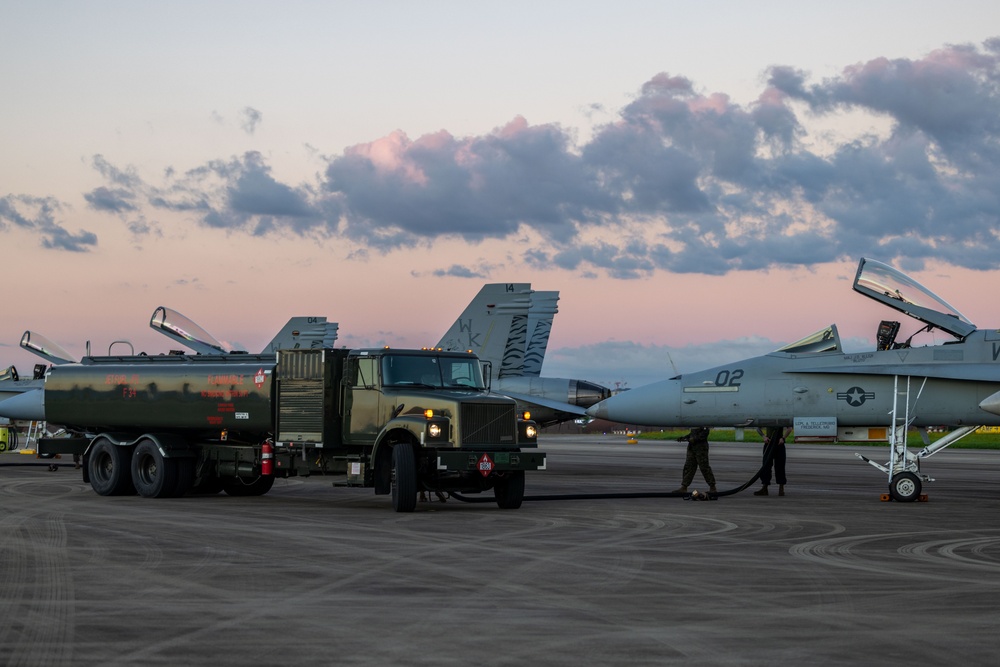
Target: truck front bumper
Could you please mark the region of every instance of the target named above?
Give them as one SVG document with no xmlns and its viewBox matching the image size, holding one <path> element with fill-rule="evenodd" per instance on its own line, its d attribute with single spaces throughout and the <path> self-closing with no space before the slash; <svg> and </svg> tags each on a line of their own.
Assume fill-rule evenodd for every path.
<svg viewBox="0 0 1000 667">
<path fill-rule="evenodd" d="M 485 476 L 493 472 L 546 470 L 546 456 L 545 452 L 534 451 L 528 452 L 469 450 L 446 451 L 438 450 L 436 454 L 437 458 L 437 470 L 442 471 L 467 472 L 478 472 Z"/>
</svg>

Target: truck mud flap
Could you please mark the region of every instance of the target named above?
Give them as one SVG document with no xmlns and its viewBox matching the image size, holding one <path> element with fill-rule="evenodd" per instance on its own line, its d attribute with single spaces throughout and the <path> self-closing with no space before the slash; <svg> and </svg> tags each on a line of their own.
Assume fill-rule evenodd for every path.
<svg viewBox="0 0 1000 667">
<path fill-rule="evenodd" d="M 47 457 L 58 454 L 72 454 L 83 455 L 90 442 L 90 438 L 40 438 L 37 442 L 36 451 L 40 457 Z"/>
</svg>

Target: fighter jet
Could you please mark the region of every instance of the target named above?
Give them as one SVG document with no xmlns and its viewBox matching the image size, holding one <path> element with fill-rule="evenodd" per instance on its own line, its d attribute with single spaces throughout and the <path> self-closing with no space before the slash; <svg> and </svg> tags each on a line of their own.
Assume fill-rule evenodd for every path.
<svg viewBox="0 0 1000 667">
<path fill-rule="evenodd" d="M 311 317 L 300 316 L 291 318 L 261 352 L 261 354 L 275 354 L 278 349 L 317 348 L 332 348 L 337 338 L 338 323 L 329 323 L 325 317 Z M 200 354 L 230 354 L 223 344 L 191 319 L 170 308 L 160 306 L 154 310 L 150 320 L 150 327 Z"/>
<path fill-rule="evenodd" d="M 585 409 L 610 395 L 608 388 L 584 380 L 540 377 L 540 373 L 554 316 L 557 311 L 558 292 L 532 292 L 530 283 L 495 283 L 484 285 L 436 346 L 448 350 L 471 350 L 491 365 L 491 380 L 493 390 L 516 399 L 520 409 L 530 411 L 533 419 L 544 426 L 586 416 Z"/>
<path fill-rule="evenodd" d="M 0 372 L 0 401 L 40 388 L 43 384 L 47 364 L 36 364 L 33 369 L 32 377 L 22 377 L 13 365 Z M 41 357 L 51 364 L 57 364 L 72 363 L 77 361 L 72 355 L 56 343 L 46 337 L 31 331 L 25 331 L 20 342 L 20 347 Z"/>
<path fill-rule="evenodd" d="M 884 320 L 878 325 L 875 350 L 845 353 L 835 324 L 769 354 L 694 373 L 687 373 L 613 396 L 587 410 L 594 417 L 632 424 L 683 426 L 747 427 L 794 426 L 796 436 L 836 437 L 856 427 L 880 427 L 890 446 L 890 460 L 883 464 L 859 457 L 888 475 L 891 498 L 909 502 L 919 498 L 923 483 L 933 479 L 920 472 L 920 462 L 983 425 L 1000 425 L 1000 329 L 979 329 L 955 308 L 902 272 L 873 259 L 861 258 L 852 289 L 916 320 L 917 331 L 901 340 L 899 320 Z M 907 449 L 906 432 L 911 426 L 920 429 L 927 445 L 917 453 Z M 931 426 L 958 427 L 931 446 L 925 428 Z M 941 344 L 915 342 L 916 335 L 937 330 L 949 338 Z"/>
</svg>

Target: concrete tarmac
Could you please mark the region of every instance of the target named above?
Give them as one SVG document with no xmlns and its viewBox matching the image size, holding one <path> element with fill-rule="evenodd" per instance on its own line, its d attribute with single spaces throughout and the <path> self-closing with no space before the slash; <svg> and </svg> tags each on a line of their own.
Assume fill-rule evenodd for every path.
<svg viewBox="0 0 1000 667">
<path fill-rule="evenodd" d="M 511 512 L 493 504 L 421 503 L 414 514 L 394 514 L 388 498 L 364 489 L 332 488 L 329 478 L 278 480 L 269 495 L 255 499 L 220 496 L 160 500 L 96 496 L 69 464 L 54 473 L 41 466 L 0 466 L 0 664 L 7 665 L 479 665 L 556 665 L 995 664 L 1000 586 L 1000 451 L 945 450 L 925 462 L 923 470 L 939 480 L 924 486 L 927 503 L 879 502 L 887 480 L 852 455 L 856 450 L 884 460 L 886 447 L 789 445 L 787 496 L 754 497 L 750 491 L 704 503 L 671 498 L 535 501 Z M 684 455 L 683 443 L 626 444 L 622 436 L 542 436 L 549 470 L 528 475 L 528 495 L 668 491 L 678 486 Z M 757 471 L 762 445 L 713 443 L 710 454 L 720 489 L 738 486 Z"/>
</svg>

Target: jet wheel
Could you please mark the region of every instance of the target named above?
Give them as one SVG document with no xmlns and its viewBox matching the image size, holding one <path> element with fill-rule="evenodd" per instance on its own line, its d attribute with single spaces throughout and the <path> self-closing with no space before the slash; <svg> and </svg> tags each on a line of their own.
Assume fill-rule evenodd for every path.
<svg viewBox="0 0 1000 667">
<path fill-rule="evenodd" d="M 922 484 L 919 478 L 916 474 L 909 472 L 904 472 L 894 475 L 889 487 L 889 493 L 893 500 L 901 502 L 912 502 L 917 500 L 921 492 Z"/>
</svg>

